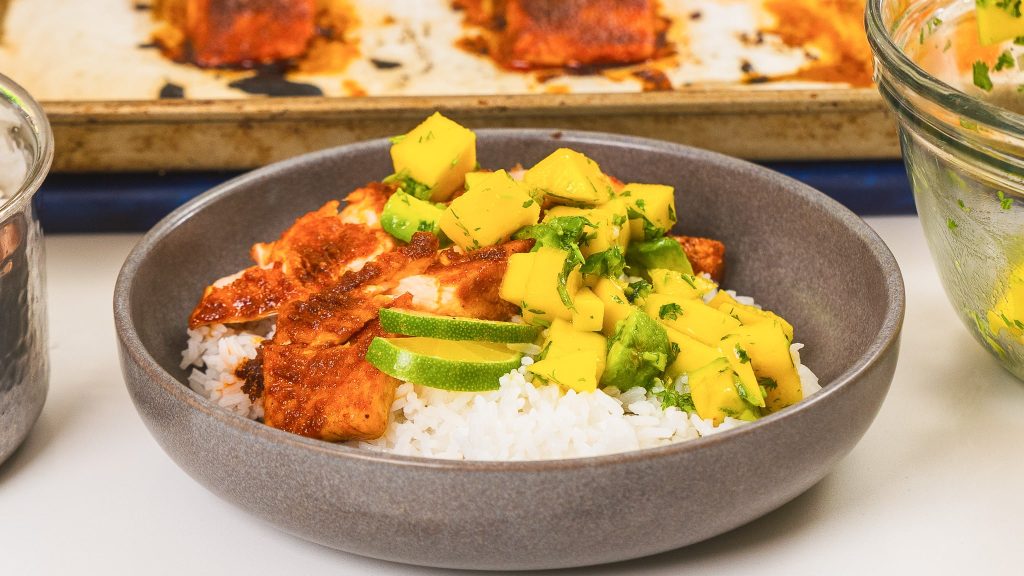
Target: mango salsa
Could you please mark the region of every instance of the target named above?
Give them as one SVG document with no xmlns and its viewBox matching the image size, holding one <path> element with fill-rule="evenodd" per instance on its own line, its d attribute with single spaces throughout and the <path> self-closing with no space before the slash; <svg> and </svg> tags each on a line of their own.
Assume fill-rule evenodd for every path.
<svg viewBox="0 0 1024 576">
<path fill-rule="evenodd" d="M 436 112 L 407 134 L 397 138 L 390 151 L 396 174 L 404 174 L 431 189 L 430 200 L 437 202 L 447 200 L 454 192 L 463 186 L 465 175 L 476 167 L 476 134 Z"/>
<path fill-rule="evenodd" d="M 790 352 L 790 344 L 780 325 L 773 323 L 759 323 L 751 325 L 745 325 L 735 330 L 734 341 L 742 345 L 749 357 L 754 373 L 765 390 L 766 411 L 774 412 L 800 401 L 804 397 L 801 382 Z"/>
<path fill-rule="evenodd" d="M 602 330 L 604 317 L 604 304 L 590 288 L 582 286 L 576 294 L 574 300 L 574 309 L 572 313 L 572 325 L 579 330 L 589 332 L 598 332 Z"/>
<path fill-rule="evenodd" d="M 593 292 L 600 299 L 604 306 L 603 326 L 601 330 L 604 335 L 611 336 L 615 331 L 616 325 L 630 314 L 633 309 L 621 287 L 613 280 L 601 277 L 593 288 Z"/>
<path fill-rule="evenodd" d="M 674 344 L 678 350 L 675 360 L 668 366 L 667 373 L 668 377 L 674 379 L 683 374 L 690 373 L 705 366 L 716 359 L 724 357 L 723 353 L 717 348 L 708 346 L 689 336 L 666 326 L 666 332 L 670 342 Z"/>
<path fill-rule="evenodd" d="M 1003 0 L 976 0 L 976 16 L 980 41 L 982 45 L 988 46 L 1019 37 L 1024 35 L 1024 17 L 1022 17 L 1020 4 Z"/>
<path fill-rule="evenodd" d="M 440 228 L 454 243 L 467 251 L 504 242 L 515 232 L 524 226 L 537 223 L 541 207 L 530 195 L 525 187 L 502 169 L 473 180 L 472 185 L 463 195 L 453 200 L 440 219 Z"/>
<path fill-rule="evenodd" d="M 526 183 L 544 191 L 546 198 L 555 203 L 576 206 L 597 206 L 614 198 L 614 190 L 610 179 L 602 173 L 597 163 L 579 152 L 566 148 L 560 148 L 528 170 L 523 178 Z"/>
<path fill-rule="evenodd" d="M 655 293 L 670 296 L 676 296 L 689 299 L 700 298 L 717 287 L 715 283 L 706 277 L 665 269 L 648 270 Z M 719 294 L 725 293 L 720 291 Z"/>
<path fill-rule="evenodd" d="M 744 400 L 744 396 L 748 391 L 725 358 L 718 358 L 706 366 L 699 369 L 690 374 L 689 383 L 693 402 L 698 416 L 704 419 L 711 419 L 717 427 L 727 416 L 747 420 L 754 420 L 758 416 L 754 408 Z"/>
</svg>

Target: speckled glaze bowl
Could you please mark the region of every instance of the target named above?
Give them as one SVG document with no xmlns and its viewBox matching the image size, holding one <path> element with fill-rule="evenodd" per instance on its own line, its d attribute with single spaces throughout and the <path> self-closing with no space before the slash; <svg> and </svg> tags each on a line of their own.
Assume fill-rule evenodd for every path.
<svg viewBox="0 0 1024 576">
<path fill-rule="evenodd" d="M 48 390 L 47 322 L 45 300 L 44 263 L 42 232 L 32 204 L 33 198 L 49 171 L 53 153 L 53 140 L 49 125 L 43 111 L 27 92 L 7 77 L 0 75 L 0 108 L 13 113 L 10 123 L 0 118 L 1 137 L 14 144 L 10 150 L 4 145 L 5 152 L 24 155 L 27 169 L 20 184 L 0 195 L 0 464 L 24 441 L 41 412 Z"/>
<path fill-rule="evenodd" d="M 139 413 L 163 448 L 185 471 L 216 494 L 292 534 L 352 553 L 400 562 L 451 568 L 524 569 L 582 566 L 641 557 L 698 542 L 744 524 L 784 504 L 816 483 L 855 445 L 874 418 L 889 388 L 897 358 L 905 302 L 901 275 L 889 250 L 860 219 L 821 193 L 769 170 L 716 154 L 662 142 L 600 134 L 517 130 L 479 130 L 480 163 L 492 167 L 534 163 L 561 145 L 583 151 L 620 179 L 675 184 L 682 231 L 719 238 L 727 245 L 727 285 L 781 313 L 795 325 L 797 339 L 806 344 L 802 360 L 819 374 L 825 389 L 802 404 L 720 435 L 672 446 L 594 458 L 512 463 L 451 461 L 383 455 L 294 436 L 220 410 L 189 389 L 179 363 L 186 338 L 186 319 L 207 282 L 243 267 L 250 244 L 276 236 L 299 215 L 391 171 L 386 139 L 346 146 L 276 164 L 231 181 L 190 202 L 158 224 L 131 253 L 115 286 L 114 309 L 124 376 Z"/>
</svg>

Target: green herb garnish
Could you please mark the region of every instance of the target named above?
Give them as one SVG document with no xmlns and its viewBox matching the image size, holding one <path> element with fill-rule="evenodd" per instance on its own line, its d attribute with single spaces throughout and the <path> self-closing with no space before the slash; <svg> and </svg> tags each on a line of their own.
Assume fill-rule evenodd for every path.
<svg viewBox="0 0 1024 576">
<path fill-rule="evenodd" d="M 987 92 L 991 91 L 994 88 L 989 73 L 989 66 L 985 63 L 981 61 L 976 61 L 973 65 L 973 82 L 975 86 Z"/>
</svg>

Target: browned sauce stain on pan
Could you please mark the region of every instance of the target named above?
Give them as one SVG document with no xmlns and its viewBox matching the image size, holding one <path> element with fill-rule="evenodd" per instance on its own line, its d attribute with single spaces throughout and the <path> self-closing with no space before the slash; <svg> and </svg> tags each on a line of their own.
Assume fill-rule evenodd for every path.
<svg viewBox="0 0 1024 576">
<path fill-rule="evenodd" d="M 789 46 L 813 50 L 817 59 L 794 74 L 773 78 L 773 80 L 801 80 L 827 82 L 844 82 L 857 87 L 872 86 L 872 55 L 867 41 L 863 23 L 865 0 L 765 0 L 765 8 L 778 19 L 777 26 L 764 31 L 777 35 Z"/>
</svg>

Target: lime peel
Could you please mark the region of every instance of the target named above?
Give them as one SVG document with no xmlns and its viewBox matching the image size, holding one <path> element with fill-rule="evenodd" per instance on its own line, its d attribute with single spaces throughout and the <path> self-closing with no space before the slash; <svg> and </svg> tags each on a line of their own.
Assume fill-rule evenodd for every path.
<svg viewBox="0 0 1024 576">
<path fill-rule="evenodd" d="M 386 331 L 396 334 L 436 338 L 457 341 L 473 341 L 515 343 L 532 343 L 539 337 L 542 329 L 532 325 L 449 316 L 441 316 L 428 313 L 401 309 L 383 308 L 379 314 L 381 325 Z"/>
<path fill-rule="evenodd" d="M 495 390 L 500 387 L 499 378 L 520 367 L 522 354 L 511 350 L 501 344 L 466 341 L 455 341 L 421 337 L 401 338 L 389 338 L 375 337 L 367 351 L 365 359 L 384 373 L 401 380 L 425 386 L 453 391 L 482 391 Z"/>
</svg>

